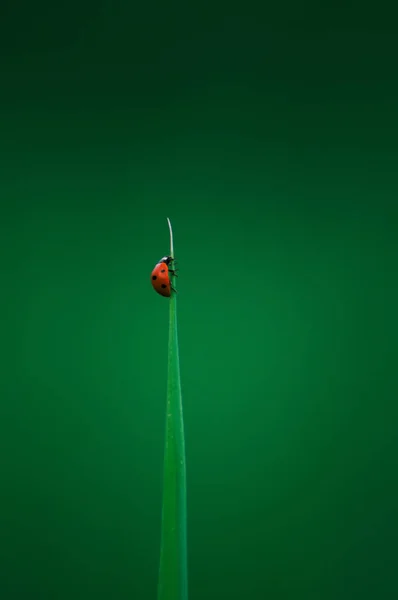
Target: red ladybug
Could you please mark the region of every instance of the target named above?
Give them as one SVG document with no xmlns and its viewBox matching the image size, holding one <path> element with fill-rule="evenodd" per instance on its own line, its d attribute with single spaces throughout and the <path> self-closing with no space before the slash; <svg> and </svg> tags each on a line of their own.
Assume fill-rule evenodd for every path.
<svg viewBox="0 0 398 600">
<path fill-rule="evenodd" d="M 177 274 L 174 270 L 168 267 L 175 260 L 170 256 L 165 256 L 158 262 L 152 272 L 151 277 L 151 281 L 152 285 L 156 292 L 165 297 L 170 297 L 172 289 L 175 293 L 175 291 L 171 284 L 169 273 L 173 275 Z"/>
</svg>

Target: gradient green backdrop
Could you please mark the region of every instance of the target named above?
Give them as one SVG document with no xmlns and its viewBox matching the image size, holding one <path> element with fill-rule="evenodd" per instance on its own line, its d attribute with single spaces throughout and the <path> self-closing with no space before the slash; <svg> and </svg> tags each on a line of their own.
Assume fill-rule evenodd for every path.
<svg viewBox="0 0 398 600">
<path fill-rule="evenodd" d="M 151 290 L 149 276 L 155 262 L 168 251 L 167 215 L 172 219 L 180 271 L 178 290 L 180 348 L 187 452 L 190 599 L 320 600 L 393 599 L 398 598 L 397 517 L 397 259 L 397 34 L 392 16 L 346 5 L 344 11 L 294 2 L 264 9 L 249 3 L 157 3 L 137 7 L 126 1 L 2 3 L 0 22 L 0 204 L 2 361 L 0 384 L 0 599 L 5 600 L 155 599 L 159 556 L 169 303 Z"/>
</svg>

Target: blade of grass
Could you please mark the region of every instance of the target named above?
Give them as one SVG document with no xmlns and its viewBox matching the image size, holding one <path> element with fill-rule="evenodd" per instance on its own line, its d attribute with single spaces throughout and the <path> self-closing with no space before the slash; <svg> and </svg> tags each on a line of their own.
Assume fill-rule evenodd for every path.
<svg viewBox="0 0 398 600">
<path fill-rule="evenodd" d="M 158 600 L 188 600 L 187 546 L 186 523 L 187 519 L 186 498 L 186 482 L 185 447 L 178 344 L 177 325 L 177 304 L 176 293 L 172 290 L 170 300 L 168 360 L 168 377 L 164 469 L 161 544 L 158 590 Z M 167 219 L 170 232 L 170 256 L 174 257 L 173 235 L 170 220 Z M 171 275 L 172 288 L 175 288 L 175 276 Z"/>
</svg>

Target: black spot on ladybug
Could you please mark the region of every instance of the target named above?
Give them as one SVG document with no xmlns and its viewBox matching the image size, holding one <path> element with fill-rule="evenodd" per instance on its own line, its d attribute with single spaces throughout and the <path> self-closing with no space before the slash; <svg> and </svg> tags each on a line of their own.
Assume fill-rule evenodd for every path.
<svg viewBox="0 0 398 600">
<path fill-rule="evenodd" d="M 152 277 L 152 280 L 156 280 L 157 278 L 156 274 L 155 276 L 154 274 Z"/>
<path fill-rule="evenodd" d="M 162 284 L 161 286 L 162 288 L 166 288 L 168 286 L 166 284 Z"/>
<path fill-rule="evenodd" d="M 164 273 L 165 271 L 165 269 L 163 269 L 162 268 L 161 273 Z"/>
</svg>

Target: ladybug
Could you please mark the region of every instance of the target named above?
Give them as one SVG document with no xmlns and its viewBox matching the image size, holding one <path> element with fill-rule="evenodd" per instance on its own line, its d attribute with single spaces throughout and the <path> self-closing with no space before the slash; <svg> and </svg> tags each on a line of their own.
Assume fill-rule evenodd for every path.
<svg viewBox="0 0 398 600">
<path fill-rule="evenodd" d="M 151 274 L 151 281 L 152 285 L 156 292 L 165 297 L 170 297 L 172 289 L 175 293 L 177 291 L 172 287 L 170 279 L 169 274 L 176 275 L 176 271 L 168 266 L 175 261 L 171 256 L 165 256 L 156 264 Z"/>
</svg>

